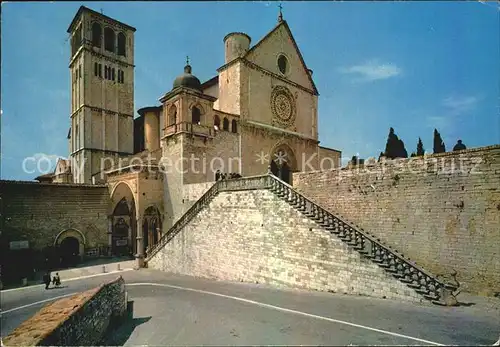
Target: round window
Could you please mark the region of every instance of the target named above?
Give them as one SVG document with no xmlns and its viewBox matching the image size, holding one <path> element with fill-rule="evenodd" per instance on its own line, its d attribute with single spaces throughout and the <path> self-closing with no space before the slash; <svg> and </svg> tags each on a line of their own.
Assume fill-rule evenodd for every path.
<svg viewBox="0 0 500 347">
<path fill-rule="evenodd" d="M 287 59 L 284 55 L 280 55 L 278 58 L 278 66 L 279 70 L 282 74 L 286 74 L 286 73 L 288 69 L 288 63 Z"/>
</svg>

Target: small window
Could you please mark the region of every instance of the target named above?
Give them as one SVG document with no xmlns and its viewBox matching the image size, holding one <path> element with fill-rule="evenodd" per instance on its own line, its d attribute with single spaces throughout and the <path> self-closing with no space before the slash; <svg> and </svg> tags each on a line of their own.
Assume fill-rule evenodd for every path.
<svg viewBox="0 0 500 347">
<path fill-rule="evenodd" d="M 121 83 L 124 83 L 125 79 L 124 78 L 124 71 L 121 71 Z"/>
<path fill-rule="evenodd" d="M 94 64 L 94 75 L 97 76 L 98 76 L 98 64 L 96 61 Z"/>
<path fill-rule="evenodd" d="M 107 79 L 108 79 L 108 68 L 106 65 L 104 68 L 104 78 Z"/>
<path fill-rule="evenodd" d="M 82 66 L 80 63 L 78 71 L 79 78 L 83 77 L 82 76 Z"/>
<path fill-rule="evenodd" d="M 103 78 L 102 77 L 102 64 L 99 64 L 99 72 L 98 70 L 99 77 Z"/>
<path fill-rule="evenodd" d="M 225 117 L 223 120 L 223 130 L 225 131 L 229 131 L 229 120 Z"/>
<path fill-rule="evenodd" d="M 112 78 L 111 78 L 114 82 L 115 80 L 115 68 L 112 68 Z"/>
<path fill-rule="evenodd" d="M 233 119 L 231 123 L 232 123 L 232 131 L 233 133 L 237 133 L 237 123 L 235 119 Z"/>
<path fill-rule="evenodd" d="M 193 107 L 192 110 L 192 123 L 195 124 L 200 124 L 201 122 L 201 114 L 200 110 L 196 107 Z"/>
<path fill-rule="evenodd" d="M 288 70 L 288 63 L 287 59 L 284 55 L 280 55 L 278 59 L 278 66 L 279 70 L 282 74 L 286 74 Z"/>
<path fill-rule="evenodd" d="M 214 126 L 218 127 L 216 128 L 219 129 L 220 129 L 220 117 L 216 114 L 214 117 Z"/>
</svg>

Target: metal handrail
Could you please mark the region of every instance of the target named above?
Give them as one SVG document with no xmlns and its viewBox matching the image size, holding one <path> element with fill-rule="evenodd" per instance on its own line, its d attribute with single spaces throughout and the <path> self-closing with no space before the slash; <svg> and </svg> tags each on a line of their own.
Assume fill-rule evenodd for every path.
<svg viewBox="0 0 500 347">
<path fill-rule="evenodd" d="M 401 262 L 411 268 L 432 279 L 437 284 L 443 287 L 451 287 L 457 290 L 457 286 L 437 279 L 437 277 L 405 258 L 396 250 L 384 245 L 376 238 L 368 234 L 358 226 L 354 225 L 333 213 L 319 204 L 311 200 L 287 183 L 272 174 L 248 177 L 218 181 L 197 200 L 169 230 L 169 231 L 162 236 L 157 244 L 152 248 L 147 256 L 146 260 L 150 260 L 157 252 L 177 234 L 204 206 L 220 192 L 248 190 L 253 189 L 271 189 L 275 184 L 280 185 L 322 213 L 336 219 L 359 234 L 364 238 L 380 249 L 394 256 Z M 257 182 L 254 184 L 249 184 L 249 182 Z"/>
<path fill-rule="evenodd" d="M 349 227 L 360 233 L 364 237 L 381 248 L 385 250 L 394 255 L 403 262 L 413 268 L 421 272 L 425 275 L 434 279 L 438 284 L 452 286 L 456 288 L 457 287 L 448 283 L 445 283 L 437 279 L 437 277 L 417 265 L 410 262 L 397 252 L 397 250 L 394 250 L 389 247 L 384 245 L 376 239 L 370 235 L 369 235 L 362 229 L 358 226 L 356 226 L 333 213 L 330 212 L 319 204 L 306 197 L 304 194 L 299 192 L 290 185 L 277 177 L 271 174 L 268 175 L 275 181 L 281 184 L 302 198 L 310 204 L 324 211 L 323 212 L 331 215 Z"/>
</svg>

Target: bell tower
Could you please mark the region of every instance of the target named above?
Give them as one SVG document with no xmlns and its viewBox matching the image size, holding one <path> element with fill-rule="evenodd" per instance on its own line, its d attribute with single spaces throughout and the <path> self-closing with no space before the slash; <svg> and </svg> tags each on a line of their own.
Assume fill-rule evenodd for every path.
<svg viewBox="0 0 500 347">
<path fill-rule="evenodd" d="M 103 171 L 119 158 L 133 154 L 134 106 L 134 38 L 135 28 L 83 6 L 81 6 L 72 21 L 68 29 L 71 41 L 71 56 L 69 65 L 71 80 L 71 108 L 70 155 L 74 182 L 90 184 L 93 176 L 99 177 Z"/>
</svg>

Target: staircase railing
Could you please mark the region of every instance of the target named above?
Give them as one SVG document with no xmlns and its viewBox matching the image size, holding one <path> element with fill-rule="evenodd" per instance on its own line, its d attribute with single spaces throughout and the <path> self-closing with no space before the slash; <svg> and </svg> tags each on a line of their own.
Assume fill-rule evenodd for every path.
<svg viewBox="0 0 500 347">
<path fill-rule="evenodd" d="M 271 179 L 269 175 L 253 176 L 242 178 L 218 181 L 213 185 L 189 208 L 159 240 L 155 245 L 147 249 L 145 260 L 148 261 L 183 228 L 220 192 L 229 191 L 235 191 L 259 189 L 269 189 L 271 185 Z"/>
<path fill-rule="evenodd" d="M 335 215 L 297 191 L 290 185 L 271 174 L 266 175 L 218 181 L 198 199 L 168 231 L 160 238 L 159 242 L 147 251 L 146 261 L 148 261 L 202 210 L 220 192 L 259 189 L 269 189 L 279 197 L 313 220 L 329 232 L 336 235 L 351 248 L 359 252 L 362 256 L 371 260 L 401 282 L 405 283 L 427 299 L 439 304 L 438 300 L 445 300 L 449 297 L 454 297 L 454 292 L 459 288 L 458 284 L 446 283 L 437 279 L 436 276 L 423 269 L 400 253 L 361 228 Z"/>
<path fill-rule="evenodd" d="M 428 272 L 406 258 L 396 250 L 387 245 L 383 245 L 381 241 L 371 234 L 333 214 L 318 204 L 312 201 L 296 190 L 291 186 L 273 175 L 270 175 L 271 189 L 275 194 L 295 207 L 307 216 L 315 221 L 327 230 L 336 235 L 350 247 L 356 250 L 364 257 L 370 259 L 388 272 L 394 277 L 404 283 L 429 300 L 434 301 L 452 296 L 454 291 L 458 289 L 459 285 L 445 283 L 437 279 L 436 276 Z"/>
</svg>

